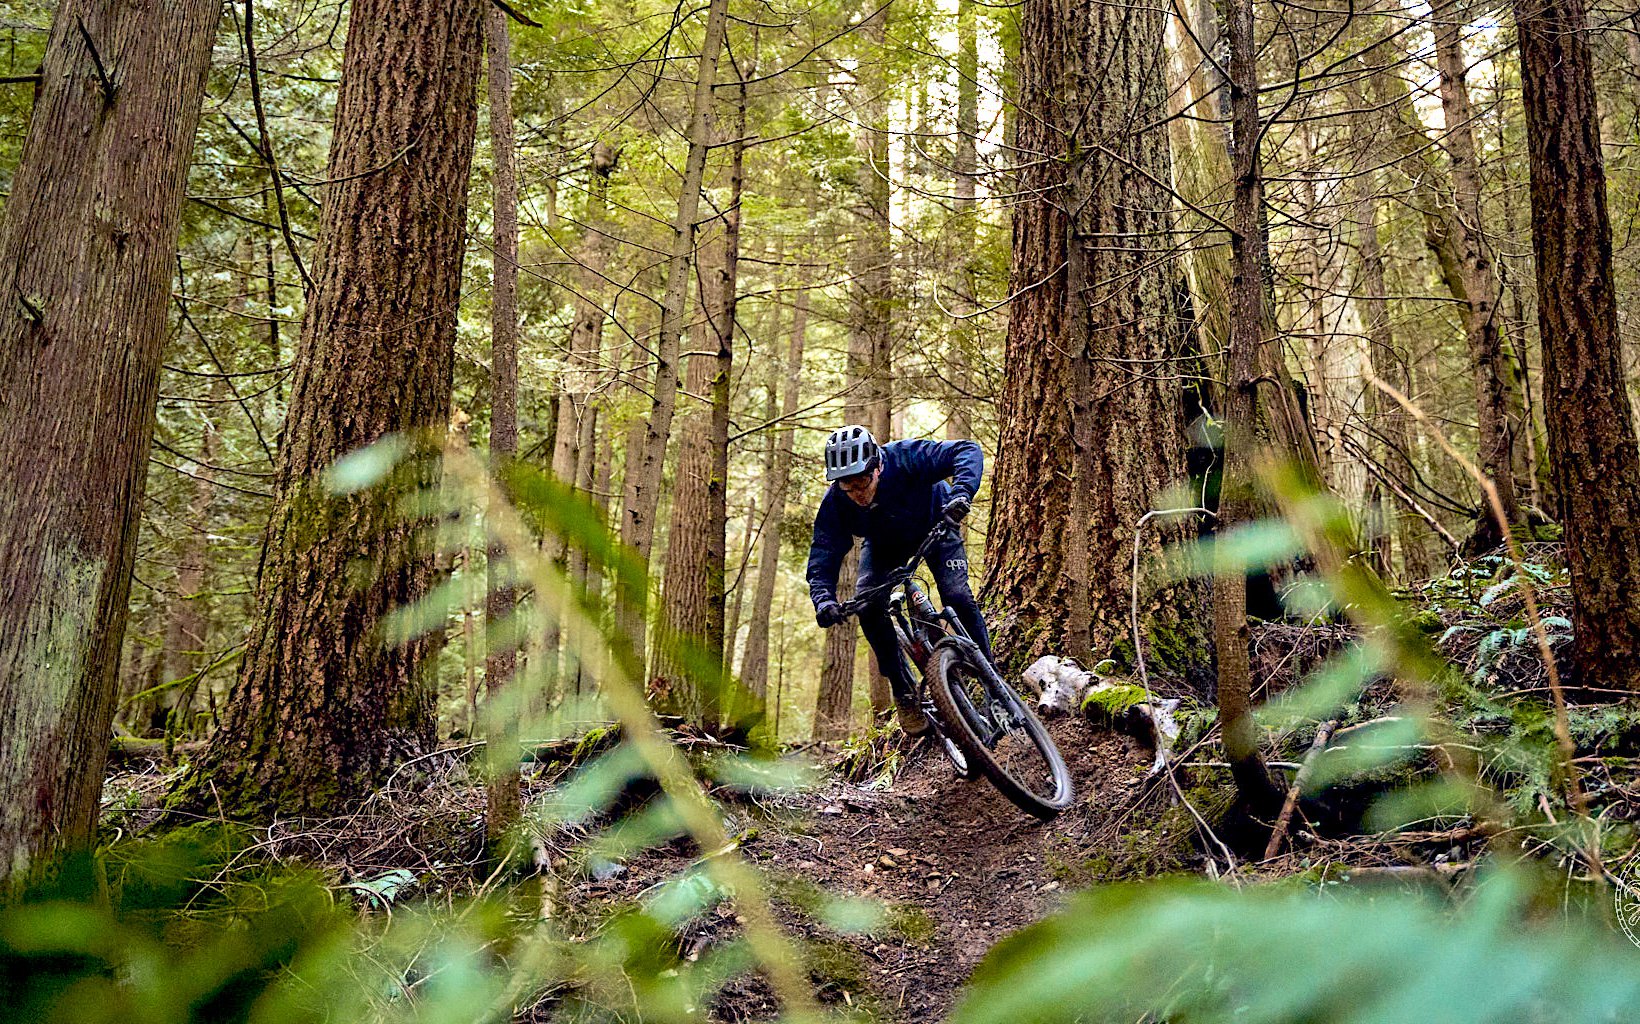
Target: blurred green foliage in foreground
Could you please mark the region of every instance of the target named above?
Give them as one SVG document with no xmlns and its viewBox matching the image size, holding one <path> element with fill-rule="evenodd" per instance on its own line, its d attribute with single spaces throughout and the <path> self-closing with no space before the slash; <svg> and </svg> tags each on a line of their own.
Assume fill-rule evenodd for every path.
<svg viewBox="0 0 1640 1024">
<path fill-rule="evenodd" d="M 526 1007 L 575 1020 L 702 1020 L 714 1017 L 713 998 L 726 981 L 756 968 L 742 941 L 731 937 L 692 961 L 680 953 L 683 931 L 708 908 L 730 897 L 700 876 L 605 916 L 592 934 L 570 941 L 527 911 L 527 886 L 493 900 L 360 916 L 308 873 L 272 872 L 225 887 L 205 884 L 231 851 L 220 832 L 204 827 L 70 864 L 54 882 L 0 913 L 0 1020 L 54 1024 L 247 1021 L 262 1024 L 331 1021 L 481 1022 L 509 1020 Z M 1564 885 L 1523 868 L 1486 871 L 1457 901 L 1421 897 L 1411 890 L 1305 879 L 1235 890 L 1221 884 L 1179 879 L 1095 888 L 1074 898 L 1061 912 L 1003 941 L 982 965 L 956 1017 L 963 1024 L 1078 1021 L 1307 1022 L 1602 1022 L 1640 1019 L 1640 952 L 1600 920 L 1605 898 L 1592 888 L 1593 908 L 1566 906 Z M 837 931 L 874 928 L 878 915 L 820 915 Z"/>
</svg>

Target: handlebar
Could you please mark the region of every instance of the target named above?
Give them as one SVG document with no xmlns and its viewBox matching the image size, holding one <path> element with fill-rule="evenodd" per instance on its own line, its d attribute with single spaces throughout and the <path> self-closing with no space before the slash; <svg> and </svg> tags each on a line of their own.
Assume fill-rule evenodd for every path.
<svg viewBox="0 0 1640 1024">
<path fill-rule="evenodd" d="M 884 582 L 846 602 L 842 602 L 843 614 L 840 621 L 844 621 L 879 603 L 895 588 L 910 578 L 935 542 L 949 530 L 956 529 L 959 523 L 955 520 L 946 515 L 938 521 L 908 561 L 900 567 L 890 572 Z"/>
</svg>

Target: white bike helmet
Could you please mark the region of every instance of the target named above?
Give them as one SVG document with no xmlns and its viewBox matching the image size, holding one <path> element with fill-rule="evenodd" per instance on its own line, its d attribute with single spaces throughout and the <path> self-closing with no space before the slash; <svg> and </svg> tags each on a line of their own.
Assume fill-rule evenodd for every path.
<svg viewBox="0 0 1640 1024">
<path fill-rule="evenodd" d="M 867 472 L 874 468 L 879 452 L 879 446 L 869 431 L 863 426 L 849 425 L 832 432 L 827 439 L 825 445 L 826 480 L 829 482 Z"/>
</svg>

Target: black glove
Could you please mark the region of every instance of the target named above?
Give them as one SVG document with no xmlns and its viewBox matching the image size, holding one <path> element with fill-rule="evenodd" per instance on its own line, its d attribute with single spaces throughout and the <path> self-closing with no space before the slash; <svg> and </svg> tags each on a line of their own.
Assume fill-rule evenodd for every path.
<svg viewBox="0 0 1640 1024">
<path fill-rule="evenodd" d="M 965 496 L 957 495 L 947 501 L 942 510 L 942 516 L 956 522 L 960 521 L 968 515 L 971 510 L 971 500 Z"/>
<path fill-rule="evenodd" d="M 843 606 L 833 598 L 826 598 L 817 603 L 816 610 L 816 622 L 822 628 L 829 628 L 843 621 L 846 617 Z"/>
</svg>

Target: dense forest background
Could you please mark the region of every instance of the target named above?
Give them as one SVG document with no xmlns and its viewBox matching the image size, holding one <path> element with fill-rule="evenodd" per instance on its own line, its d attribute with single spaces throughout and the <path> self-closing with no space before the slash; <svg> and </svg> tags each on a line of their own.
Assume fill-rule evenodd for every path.
<svg viewBox="0 0 1640 1024">
<path fill-rule="evenodd" d="M 812 629 L 800 573 L 819 480 L 818 443 L 833 426 L 887 403 L 886 437 L 972 436 L 997 458 L 1014 217 L 1033 157 L 1014 143 L 1021 7 L 968 4 L 729 12 L 710 125 L 698 229 L 708 261 L 726 210 L 739 216 L 725 510 L 730 665 L 765 673 L 783 737 L 812 732 L 825 635 Z M 1518 499 L 1553 517 L 1543 419 L 1525 129 L 1512 25 L 1493 8 L 1286 11 L 1258 12 L 1267 127 L 1262 143 L 1273 321 L 1304 394 L 1328 482 L 1355 508 L 1399 579 L 1430 575 L 1473 530 L 1481 501 L 1474 484 L 1363 381 L 1369 369 L 1403 388 L 1463 451 L 1478 451 L 1475 370 L 1465 332 L 1464 259 L 1485 261 Z M 192 712 L 215 722 L 242 648 L 317 234 L 346 32 L 345 4 L 272 4 L 255 10 L 249 50 L 239 7 L 218 26 L 184 204 L 121 678 L 126 697 L 188 676 Z M 674 8 L 533 12 L 542 27 L 511 24 L 518 217 L 518 452 L 583 481 L 616 527 L 634 424 L 645 420 L 704 21 Z M 1194 286 L 1154 322 L 1212 356 L 1225 342 L 1228 186 L 1220 31 L 1205 7 L 1158 20 L 1130 70 L 1167 102 L 1110 129 L 1168 139 L 1162 167 L 1174 208 L 1151 211 L 1168 233 L 1149 244 L 1175 281 Z M 479 103 L 453 359 L 451 422 L 481 447 L 493 428 L 491 338 L 498 176 L 491 108 Z M 1619 309 L 1633 289 L 1635 82 L 1633 14 L 1596 8 L 1590 36 L 1606 152 Z M 3 172 L 15 174 L 54 8 L 13 4 L 6 18 Z M 437 657 L 443 719 L 456 730 L 484 640 L 456 619 Z M 711 328 L 691 292 L 680 350 L 687 365 L 712 346 Z M 681 383 L 677 436 L 707 398 L 705 372 Z M 670 464 L 652 542 L 662 567 L 673 527 Z M 1147 424 L 1106 420 L 1093 425 L 1097 444 L 1124 448 Z M 482 551 L 444 566 L 481 593 Z M 1457 49 L 1443 79 L 1436 42 L 1444 30 Z M 460 196 L 424 216 L 460 214 Z"/>
<path fill-rule="evenodd" d="M 854 625 L 816 629 L 804 572 L 827 432 L 853 422 L 888 438 L 977 439 L 988 465 L 966 532 L 974 579 L 1008 676 L 1055 655 L 1182 702 L 1189 774 L 1144 798 L 1184 802 L 1200 827 L 1198 860 L 1121 854 L 1117 878 L 1281 854 L 1305 773 L 1336 730 L 1366 729 L 1418 763 L 1379 789 L 1428 783 L 1402 822 L 1438 823 L 1442 849 L 1527 825 L 1563 828 L 1531 852 L 1598 886 L 1630 846 L 1627 775 L 1640 679 L 1640 458 L 1634 428 L 1640 203 L 1640 9 L 1570 0 L 1421 4 L 1242 0 L 1133 7 L 1081 0 L 661 4 L 290 0 L 12 3 L 0 16 L 0 740 L 0 874 L 18 879 L 111 826 L 104 771 L 151 770 L 130 795 L 156 822 L 330 820 L 390 794 L 406 765 L 471 755 L 480 866 L 555 792 L 512 756 L 579 764 L 620 730 L 645 759 L 637 725 L 664 727 L 678 749 L 843 750 L 843 774 L 894 776 L 906 747 L 880 719 L 890 695 Z M 702 849 L 731 838 L 657 761 L 647 761 Z M 1358 830 L 1373 792 L 1310 810 L 1313 832 Z M 773 919 L 743 912 L 754 948 L 777 948 Z M 1080 743 L 1101 775 L 1134 752 Z M 785 1002 L 802 981 L 780 975 L 778 949 L 765 971 Z"/>
</svg>

